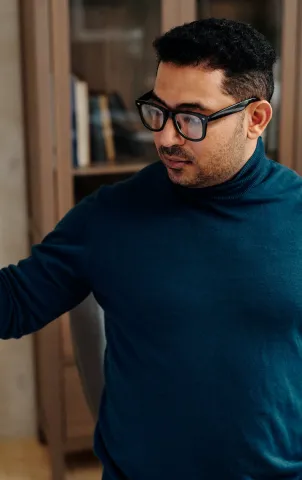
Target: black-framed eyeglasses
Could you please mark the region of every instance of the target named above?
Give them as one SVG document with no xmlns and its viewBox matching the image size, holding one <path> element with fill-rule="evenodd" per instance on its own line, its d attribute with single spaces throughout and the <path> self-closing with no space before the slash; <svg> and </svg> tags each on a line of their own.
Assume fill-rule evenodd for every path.
<svg viewBox="0 0 302 480">
<path fill-rule="evenodd" d="M 208 123 L 212 121 L 217 120 L 224 117 L 244 110 L 249 105 L 254 102 L 260 100 L 257 98 L 250 98 L 229 106 L 210 115 L 205 115 L 195 112 L 183 110 L 170 110 L 151 101 L 153 91 L 151 91 L 138 98 L 135 102 L 139 112 L 142 122 L 146 128 L 154 132 L 158 132 L 163 130 L 168 119 L 171 118 L 176 129 L 182 137 L 190 141 L 197 142 L 202 141 L 206 136 Z"/>
</svg>

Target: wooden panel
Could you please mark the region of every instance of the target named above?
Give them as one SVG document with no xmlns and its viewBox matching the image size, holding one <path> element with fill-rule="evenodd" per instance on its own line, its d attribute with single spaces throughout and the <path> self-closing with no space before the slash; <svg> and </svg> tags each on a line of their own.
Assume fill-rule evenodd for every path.
<svg viewBox="0 0 302 480">
<path fill-rule="evenodd" d="M 82 176 L 103 175 L 113 175 L 111 174 L 117 175 L 125 173 L 128 174 L 134 173 L 139 171 L 149 164 L 145 162 L 136 163 L 132 162 L 133 163 L 127 163 L 123 164 L 123 163 L 112 164 L 96 163 L 90 166 L 86 167 L 79 167 L 71 169 L 71 173 L 75 176 Z"/>
<path fill-rule="evenodd" d="M 27 438 L 13 438 L 11 439 L 4 439 L 0 441 L 0 473 L 1 480 L 50 480 L 51 476 L 49 461 L 48 449 L 44 446 L 38 443 L 35 439 Z M 101 480 L 102 472 L 102 468 L 99 461 L 91 451 L 86 455 L 75 455 L 69 458 L 66 470 L 66 480 Z M 74 447 L 70 451 L 83 450 L 86 445 L 89 447 L 89 440 L 86 438 L 86 444 L 81 440 L 81 443 L 67 443 Z"/>
<path fill-rule="evenodd" d="M 162 22 L 161 29 L 163 33 L 180 24 L 181 23 L 180 12 L 180 6 L 181 0 L 162 0 L 162 4 L 161 21 Z"/>
<path fill-rule="evenodd" d="M 89 91 L 118 92 L 127 109 L 136 110 L 133 99 L 153 87 L 156 70 L 156 59 L 152 45 L 153 39 L 161 33 L 161 0 L 151 2 L 147 0 L 137 4 L 136 0 L 126 0 L 110 7 L 100 2 L 85 6 L 85 24 L 94 26 L 93 31 L 86 27 L 85 32 L 78 27 L 75 12 L 78 8 L 72 7 L 70 31 L 71 35 L 71 60 L 72 72 L 87 82 Z M 140 121 L 138 127 L 143 128 Z M 134 46 L 137 53 L 133 54 Z"/>
<path fill-rule="evenodd" d="M 296 82 L 295 105 L 293 108 L 293 113 L 295 113 L 295 126 L 294 137 L 296 142 L 294 154 L 293 166 L 296 171 L 302 176 L 302 137 L 301 133 L 302 129 L 302 91 L 301 87 L 302 83 L 302 1 L 300 0 L 298 5 L 299 9 L 297 17 L 298 20 L 297 25 L 298 36 L 297 57 L 295 64 L 297 65 L 297 78 Z"/>
<path fill-rule="evenodd" d="M 51 92 L 49 86 L 50 75 L 49 58 L 49 43 L 48 0 L 29 0 L 25 2 L 20 1 L 21 39 L 24 101 L 27 170 L 29 185 L 29 200 L 30 212 L 35 229 L 40 231 L 41 237 L 47 234 L 54 225 L 54 214 L 53 207 L 54 203 L 52 175 L 53 171 L 51 109 Z"/>
<path fill-rule="evenodd" d="M 71 208 L 73 203 L 72 180 L 70 173 L 71 154 L 70 127 L 70 87 L 69 22 L 69 4 L 68 0 L 53 0 L 49 3 L 50 9 L 50 22 L 52 27 L 51 46 L 52 55 L 51 60 L 51 66 L 53 78 L 53 104 L 54 108 L 53 113 L 53 123 L 55 144 L 56 194 L 57 206 L 56 215 L 57 220 L 61 219 L 64 214 Z"/>
<path fill-rule="evenodd" d="M 281 61 L 281 93 L 280 116 L 280 123 L 279 158 L 281 162 L 290 168 L 295 168 L 295 144 L 296 140 L 295 119 L 295 113 L 297 97 L 297 72 L 298 64 L 297 60 L 298 50 L 298 6 L 301 0 L 283 0 L 283 13 L 282 38 Z"/>
<path fill-rule="evenodd" d="M 187 0 L 185 1 L 181 1 L 180 4 L 180 23 L 188 23 L 193 21 L 196 20 L 197 14 L 197 0 Z"/>
<path fill-rule="evenodd" d="M 54 226 L 56 222 L 54 190 L 54 155 L 52 102 L 50 44 L 51 32 L 49 20 L 49 0 L 21 0 L 19 4 L 20 8 L 21 38 L 24 90 L 24 103 L 26 138 L 26 149 L 30 214 L 31 238 L 38 243 Z M 52 469 L 52 478 L 56 480 L 63 480 L 64 472 L 63 420 L 62 416 L 63 406 L 63 397 L 61 359 L 62 358 L 59 323 L 54 322 L 35 334 L 35 349 L 39 427 L 46 436 L 48 444 Z"/>
<path fill-rule="evenodd" d="M 90 435 L 86 437 L 80 437 L 67 439 L 66 443 L 65 444 L 65 452 L 74 454 L 74 453 L 92 450 L 92 452 L 94 447 L 93 442 L 93 438 L 90 433 Z M 86 476 L 85 479 L 86 480 Z"/>
<path fill-rule="evenodd" d="M 64 363 L 67 364 L 74 363 L 74 352 L 71 338 L 70 323 L 70 316 L 69 314 L 65 314 L 61 319 L 61 331 L 62 339 L 63 351 Z"/>
<path fill-rule="evenodd" d="M 86 402 L 79 376 L 78 371 L 76 366 L 66 366 L 64 370 L 65 400 L 66 435 L 67 439 L 72 439 L 84 437 L 93 437 L 94 429 L 94 423 Z"/>
</svg>

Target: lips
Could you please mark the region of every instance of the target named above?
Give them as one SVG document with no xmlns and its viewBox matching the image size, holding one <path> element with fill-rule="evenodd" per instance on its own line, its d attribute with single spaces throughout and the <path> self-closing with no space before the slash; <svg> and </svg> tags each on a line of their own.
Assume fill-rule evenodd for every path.
<svg viewBox="0 0 302 480">
<path fill-rule="evenodd" d="M 165 164 L 168 168 L 177 169 L 181 169 L 186 165 L 191 164 L 192 162 L 175 158 L 175 159 L 170 157 L 170 158 L 165 157 Z"/>
</svg>

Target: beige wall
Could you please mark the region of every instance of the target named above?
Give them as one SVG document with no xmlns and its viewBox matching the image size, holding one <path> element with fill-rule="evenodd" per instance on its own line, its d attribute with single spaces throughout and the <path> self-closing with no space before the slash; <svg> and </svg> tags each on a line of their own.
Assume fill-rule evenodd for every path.
<svg viewBox="0 0 302 480">
<path fill-rule="evenodd" d="M 0 265 L 3 266 L 16 261 L 28 253 L 27 238 L 24 152 L 22 122 L 20 64 L 18 12 L 18 0 L 0 0 Z M 33 365 L 32 342 L 30 337 L 15 341 L 0 341 L 0 437 L 25 436 L 32 436 L 35 431 L 34 376 Z"/>
</svg>

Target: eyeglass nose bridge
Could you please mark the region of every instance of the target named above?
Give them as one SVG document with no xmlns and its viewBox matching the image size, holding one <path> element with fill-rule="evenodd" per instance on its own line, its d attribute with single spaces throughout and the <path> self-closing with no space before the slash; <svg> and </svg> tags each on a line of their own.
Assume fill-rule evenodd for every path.
<svg viewBox="0 0 302 480">
<path fill-rule="evenodd" d="M 178 134 L 185 138 L 183 132 L 182 134 L 181 129 L 177 122 L 176 117 L 176 115 L 180 112 L 176 112 L 166 109 L 165 112 L 165 117 L 163 123 L 162 130 L 164 129 L 168 120 L 171 119 L 174 127 L 176 130 Z"/>
<path fill-rule="evenodd" d="M 175 120 L 175 114 L 176 116 L 175 112 L 171 111 L 172 110 L 165 109 L 165 112 L 163 124 L 163 129 L 169 119 L 171 119 L 174 124 Z"/>
</svg>

